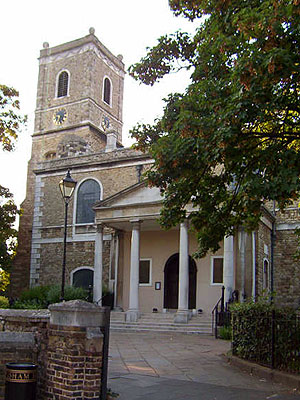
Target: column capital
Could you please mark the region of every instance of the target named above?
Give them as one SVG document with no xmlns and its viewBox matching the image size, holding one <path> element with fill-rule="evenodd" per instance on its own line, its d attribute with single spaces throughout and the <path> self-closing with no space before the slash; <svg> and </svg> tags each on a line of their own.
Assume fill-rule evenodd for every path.
<svg viewBox="0 0 300 400">
<path fill-rule="evenodd" d="M 180 223 L 180 229 L 181 227 L 184 228 L 188 228 L 189 226 L 189 221 L 190 220 L 186 219 Z"/>
<path fill-rule="evenodd" d="M 140 226 L 143 221 L 140 219 L 133 219 L 128 222 L 130 222 L 132 226 L 137 228 L 140 227 Z"/>
<path fill-rule="evenodd" d="M 104 225 L 103 223 L 97 223 L 95 224 L 96 230 L 96 232 L 101 233 L 103 233 Z"/>
</svg>

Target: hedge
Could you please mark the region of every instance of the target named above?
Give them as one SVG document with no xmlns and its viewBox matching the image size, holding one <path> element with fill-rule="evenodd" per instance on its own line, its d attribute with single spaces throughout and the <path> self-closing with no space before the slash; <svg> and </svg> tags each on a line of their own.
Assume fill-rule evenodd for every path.
<svg viewBox="0 0 300 400">
<path fill-rule="evenodd" d="M 236 304 L 231 307 L 232 319 L 232 348 L 233 354 L 245 359 L 267 366 L 291 372 L 296 372 L 300 373 L 300 317 L 296 310 L 275 308 L 272 304 L 257 302 L 259 303 L 246 303 Z"/>
</svg>

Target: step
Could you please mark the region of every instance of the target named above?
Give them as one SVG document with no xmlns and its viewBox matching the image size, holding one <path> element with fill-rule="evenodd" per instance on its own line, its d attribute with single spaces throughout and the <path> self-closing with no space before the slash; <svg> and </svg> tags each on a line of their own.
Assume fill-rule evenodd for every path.
<svg viewBox="0 0 300 400">
<path fill-rule="evenodd" d="M 169 328 L 165 329 L 161 327 L 160 328 L 152 327 L 135 326 L 129 325 L 125 325 L 121 326 L 111 326 L 111 331 L 130 332 L 157 332 L 172 333 L 176 333 L 197 334 L 201 334 L 212 335 L 212 333 L 211 329 L 191 329 L 176 327 L 172 329 Z"/>
<path fill-rule="evenodd" d="M 110 328 L 112 331 L 135 332 L 144 332 L 148 331 L 155 332 L 176 333 L 203 334 L 212 335 L 211 320 L 208 315 L 196 315 L 192 317 L 187 324 L 174 323 L 174 319 L 175 313 L 143 313 L 137 322 L 125 322 L 125 312 L 111 312 L 111 321 Z"/>
</svg>

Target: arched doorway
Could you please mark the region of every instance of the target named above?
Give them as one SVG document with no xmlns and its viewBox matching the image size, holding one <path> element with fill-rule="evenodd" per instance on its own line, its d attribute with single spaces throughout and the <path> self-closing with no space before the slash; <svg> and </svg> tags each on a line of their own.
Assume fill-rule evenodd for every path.
<svg viewBox="0 0 300 400">
<path fill-rule="evenodd" d="M 171 256 L 167 261 L 165 265 L 164 274 L 164 309 L 178 309 L 178 298 L 179 276 L 179 254 L 177 253 Z M 196 292 L 197 270 L 196 264 L 190 255 L 189 258 L 189 309 L 196 309 Z"/>
</svg>

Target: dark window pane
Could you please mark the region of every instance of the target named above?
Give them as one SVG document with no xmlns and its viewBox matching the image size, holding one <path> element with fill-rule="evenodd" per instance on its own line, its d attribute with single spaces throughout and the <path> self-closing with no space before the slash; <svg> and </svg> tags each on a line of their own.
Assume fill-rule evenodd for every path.
<svg viewBox="0 0 300 400">
<path fill-rule="evenodd" d="M 93 287 L 93 271 L 89 269 L 80 269 L 73 274 L 73 286 L 77 287 L 81 287 L 87 289 L 89 289 L 89 287 Z"/>
<path fill-rule="evenodd" d="M 213 283 L 223 283 L 223 258 L 214 258 L 213 261 Z"/>
<path fill-rule="evenodd" d="M 59 76 L 58 82 L 58 86 L 57 97 L 62 97 L 67 96 L 68 92 L 68 83 L 69 77 L 67 72 L 65 71 L 63 71 Z"/>
<path fill-rule="evenodd" d="M 94 180 L 90 179 L 91 180 L 84 181 L 80 186 L 77 195 L 76 223 L 90 223 L 94 222 L 95 213 L 92 208 L 96 201 L 100 200 L 100 187 L 98 183 Z"/>
<path fill-rule="evenodd" d="M 142 260 L 140 261 L 139 278 L 139 283 L 142 284 L 149 284 L 150 282 L 150 260 Z"/>
<path fill-rule="evenodd" d="M 106 103 L 110 105 L 111 103 L 111 84 L 108 78 L 105 78 L 104 83 L 104 94 L 103 98 Z"/>
<path fill-rule="evenodd" d="M 268 260 L 264 260 L 264 271 L 263 284 L 263 288 L 266 289 L 268 288 L 269 284 L 269 264 Z"/>
</svg>

